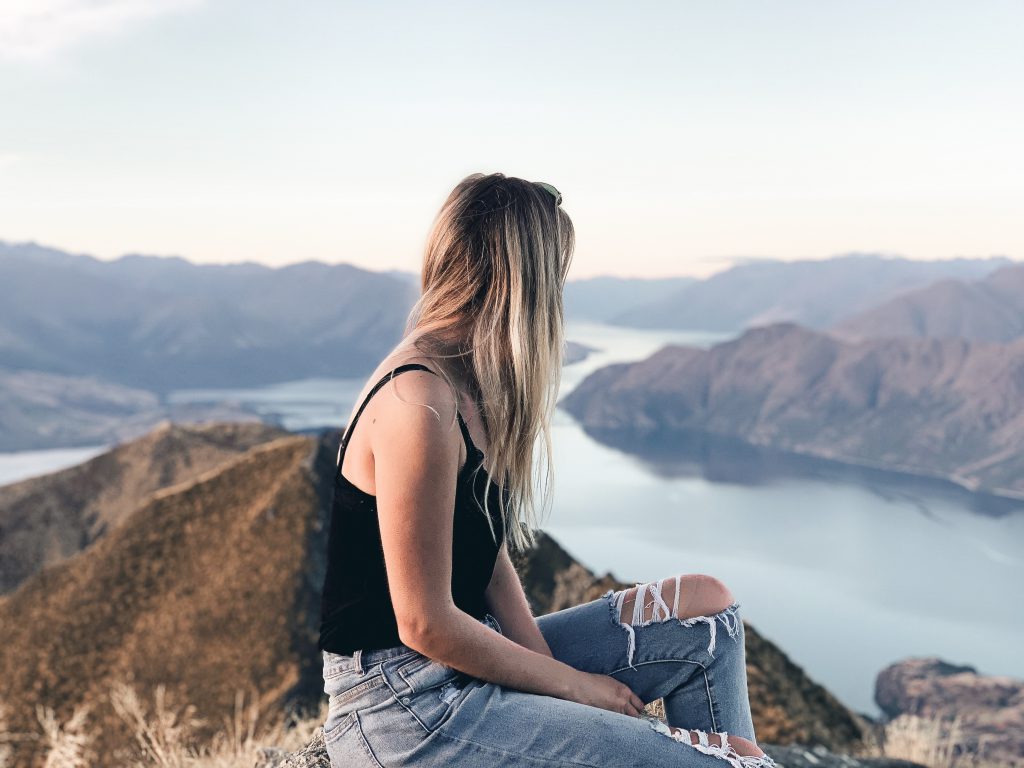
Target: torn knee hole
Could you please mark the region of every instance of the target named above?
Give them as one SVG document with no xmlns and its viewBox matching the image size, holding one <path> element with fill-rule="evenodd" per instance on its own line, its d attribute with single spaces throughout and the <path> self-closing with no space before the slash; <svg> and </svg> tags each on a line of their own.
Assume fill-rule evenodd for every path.
<svg viewBox="0 0 1024 768">
<path fill-rule="evenodd" d="M 722 734 L 715 732 L 708 733 L 697 729 L 684 729 L 680 727 L 669 726 L 671 737 L 677 740 L 681 740 L 686 739 L 690 741 L 691 745 L 697 743 L 722 747 L 729 747 L 727 734 L 723 745 Z"/>
<path fill-rule="evenodd" d="M 716 641 L 716 620 L 724 624 L 730 637 L 735 639 L 741 631 L 741 620 L 737 613 L 740 604 L 734 601 L 722 610 L 711 614 L 685 617 L 679 616 L 680 598 L 683 575 L 646 583 L 637 583 L 634 587 L 618 591 L 610 590 L 604 594 L 608 600 L 613 622 L 624 629 L 627 634 L 627 664 L 632 666 L 636 638 L 634 628 L 675 619 L 681 626 L 691 626 L 702 622 L 708 624 L 710 636 L 708 652 L 713 658 Z"/>
<path fill-rule="evenodd" d="M 620 605 L 620 620 L 635 625 L 654 620 L 661 621 L 671 616 L 682 619 L 692 618 L 701 615 L 713 615 L 728 609 L 735 602 L 729 589 L 716 578 L 702 574 L 681 574 L 654 582 L 640 583 L 625 590 Z"/>
<path fill-rule="evenodd" d="M 772 758 L 754 745 L 749 745 L 756 750 L 756 754 L 740 754 L 733 743 L 741 740 L 734 736 L 731 743 L 727 732 L 706 732 L 699 729 L 687 729 L 669 726 L 658 718 L 648 717 L 648 721 L 653 729 L 675 740 L 688 745 L 703 753 L 722 758 L 736 768 L 775 768 L 776 764 Z M 744 752 L 748 751 L 744 744 Z"/>
</svg>

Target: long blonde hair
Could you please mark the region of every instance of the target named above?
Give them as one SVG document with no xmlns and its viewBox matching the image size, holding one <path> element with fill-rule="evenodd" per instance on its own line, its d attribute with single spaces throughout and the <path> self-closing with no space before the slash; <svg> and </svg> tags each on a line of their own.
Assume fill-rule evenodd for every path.
<svg viewBox="0 0 1024 768">
<path fill-rule="evenodd" d="M 565 352 L 563 290 L 575 244 L 574 226 L 551 192 L 539 184 L 499 173 L 475 173 L 464 178 L 451 192 L 435 218 L 425 247 L 420 296 L 409 315 L 401 347 L 412 346 L 425 357 L 436 360 L 458 403 L 457 390 L 447 369 L 449 358 L 465 358 L 459 369 L 468 372 L 468 385 L 482 415 L 488 440 L 488 479 L 481 507 L 495 537 L 488 506 L 492 481 L 500 483 L 501 514 L 506 540 L 520 550 L 534 547 L 541 517 L 550 507 L 554 479 L 550 422 L 557 398 Z M 543 439 L 543 471 L 536 474 L 543 482 L 539 505 L 534 483 L 534 447 L 539 434 Z M 465 347 L 450 355 L 451 339 L 463 339 Z"/>
</svg>

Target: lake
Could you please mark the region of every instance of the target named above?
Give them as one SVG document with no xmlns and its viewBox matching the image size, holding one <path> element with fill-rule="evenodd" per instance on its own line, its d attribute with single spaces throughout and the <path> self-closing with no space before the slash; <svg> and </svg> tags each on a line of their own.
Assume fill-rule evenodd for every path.
<svg viewBox="0 0 1024 768">
<path fill-rule="evenodd" d="M 623 450 L 591 439 L 565 411 L 557 410 L 553 424 L 555 485 L 553 511 L 542 526 L 575 557 L 596 573 L 610 572 L 625 582 L 647 581 L 680 573 L 708 573 L 725 581 L 741 604 L 741 614 L 810 675 L 852 708 L 876 717 L 873 695 L 875 675 L 886 665 L 909 656 L 938 656 L 950 662 L 974 665 L 981 673 L 1024 676 L 1024 616 L 1019 595 L 1024 579 L 1024 509 L 970 493 L 944 483 L 846 468 L 721 444 L 712 452 Z M 344 425 L 365 379 L 314 379 L 249 390 L 182 390 L 172 396 L 178 402 L 231 399 L 250 405 L 269 419 L 295 431 Z M 641 359 L 668 342 L 706 347 L 728 337 L 718 334 L 633 330 L 575 321 L 566 326 L 568 339 L 601 348 L 584 361 L 565 368 L 561 392 L 564 396 L 592 370 L 610 363 Z M 6 465 L 0 456 L 0 478 Z"/>
</svg>

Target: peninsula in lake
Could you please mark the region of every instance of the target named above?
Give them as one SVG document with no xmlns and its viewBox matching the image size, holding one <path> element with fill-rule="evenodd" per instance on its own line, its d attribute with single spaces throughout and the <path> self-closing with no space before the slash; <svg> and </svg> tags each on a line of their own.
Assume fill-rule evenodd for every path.
<svg viewBox="0 0 1024 768">
<path fill-rule="evenodd" d="M 609 443 L 651 440 L 681 435 L 734 438 L 746 444 L 848 463 L 952 480 L 970 489 L 1024 497 L 1024 337 L 1005 344 L 949 339 L 892 338 L 849 341 L 787 322 L 751 329 L 738 338 L 706 350 L 669 344 L 640 362 L 610 365 L 593 372 L 558 403 L 591 435 Z"/>
</svg>

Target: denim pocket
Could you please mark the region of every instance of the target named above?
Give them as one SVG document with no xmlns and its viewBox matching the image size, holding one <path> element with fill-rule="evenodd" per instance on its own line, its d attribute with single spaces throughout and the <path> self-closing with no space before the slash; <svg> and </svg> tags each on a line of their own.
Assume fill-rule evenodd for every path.
<svg viewBox="0 0 1024 768">
<path fill-rule="evenodd" d="M 422 655 L 396 666 L 395 672 L 407 686 L 410 693 L 418 694 L 442 686 L 463 676 L 462 672 Z"/>
<path fill-rule="evenodd" d="M 362 701 L 365 697 L 368 702 L 374 698 L 369 695 L 375 689 L 386 684 L 381 674 L 375 674 L 369 677 L 363 678 L 355 676 L 335 676 L 326 680 L 324 690 L 329 697 L 329 710 L 360 708 L 366 708 Z M 361 705 L 352 706 L 355 702 L 360 702 Z"/>
<path fill-rule="evenodd" d="M 333 744 L 337 741 L 356 724 L 356 717 L 355 712 L 350 712 L 346 715 L 336 714 L 329 714 L 324 724 L 324 740 L 325 744 Z"/>
<path fill-rule="evenodd" d="M 394 699 L 415 718 L 426 731 L 431 732 L 437 729 L 455 709 L 467 686 L 474 680 L 469 675 L 419 654 L 415 658 L 390 665 L 386 663 L 382 668 L 382 672 L 392 689 Z"/>
<path fill-rule="evenodd" d="M 332 717 L 328 718 L 324 733 L 324 744 L 331 766 L 344 766 L 348 768 L 382 768 L 381 764 L 370 747 L 363 732 L 358 712 L 354 711 L 332 723 Z"/>
</svg>

